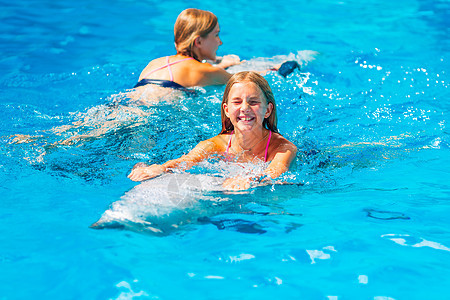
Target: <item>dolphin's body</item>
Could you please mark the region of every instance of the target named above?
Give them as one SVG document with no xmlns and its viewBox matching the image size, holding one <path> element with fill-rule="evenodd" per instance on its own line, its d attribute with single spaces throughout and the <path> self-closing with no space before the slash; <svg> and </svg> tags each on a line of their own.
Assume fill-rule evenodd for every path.
<svg viewBox="0 0 450 300">
<path fill-rule="evenodd" d="M 97 229 L 110 228 L 120 228 L 138 231 L 149 231 L 160 234 L 164 234 L 169 232 L 181 225 L 192 222 L 192 220 L 202 216 L 202 212 L 206 210 L 210 213 L 216 207 L 220 207 L 224 201 L 229 200 L 222 191 L 222 186 L 223 178 L 209 175 L 182 173 L 180 174 L 167 174 L 144 182 L 136 186 L 122 196 L 121 199 L 113 203 L 109 209 L 104 212 L 102 216 L 98 221 L 91 225 L 91 228 Z"/>
</svg>

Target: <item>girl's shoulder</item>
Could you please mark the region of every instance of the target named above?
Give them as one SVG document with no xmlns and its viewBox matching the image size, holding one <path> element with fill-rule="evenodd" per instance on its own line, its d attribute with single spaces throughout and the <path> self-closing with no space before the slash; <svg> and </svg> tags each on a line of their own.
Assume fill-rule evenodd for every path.
<svg viewBox="0 0 450 300">
<path fill-rule="evenodd" d="M 214 144 L 216 151 L 220 152 L 224 152 L 226 149 L 229 141 L 230 135 L 229 133 L 225 134 L 220 134 L 209 139 L 207 141 Z"/>
<path fill-rule="evenodd" d="M 276 149 L 280 151 L 284 151 L 288 150 L 292 152 L 296 152 L 297 151 L 297 147 L 295 145 L 280 134 L 278 133 L 272 133 L 272 136 L 271 141 L 269 147 L 273 149 Z"/>
</svg>

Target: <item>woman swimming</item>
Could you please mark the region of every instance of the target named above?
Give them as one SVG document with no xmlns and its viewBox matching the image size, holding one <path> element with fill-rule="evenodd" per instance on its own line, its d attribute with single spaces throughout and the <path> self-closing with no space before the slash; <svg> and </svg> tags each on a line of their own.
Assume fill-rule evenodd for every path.
<svg viewBox="0 0 450 300">
<path fill-rule="evenodd" d="M 217 85 L 225 84 L 232 75 L 224 70 L 228 67 L 241 63 L 239 57 L 235 55 L 228 55 L 223 57 L 220 63 L 214 66 L 209 63 L 203 63 L 204 60 L 212 61 L 216 62 L 216 53 L 222 42 L 219 36 L 220 29 L 217 18 L 212 12 L 191 8 L 185 10 L 180 13 L 175 23 L 174 30 L 176 55 L 163 57 L 152 60 L 144 69 L 140 75 L 139 81 L 134 88 L 138 88 L 150 84 L 178 89 L 184 89 L 188 87 L 198 86 Z"/>
<path fill-rule="evenodd" d="M 150 179 L 174 169 L 184 170 L 216 154 L 220 154 L 227 160 L 232 159 L 238 162 L 255 162 L 262 161 L 269 163 L 263 172 L 249 176 L 239 176 L 226 179 L 223 184 L 224 188 L 232 190 L 241 190 L 250 188 L 252 184 L 276 178 L 289 169 L 290 165 L 296 154 L 297 147 L 279 134 L 277 128 L 277 118 L 275 100 L 269 85 L 262 75 L 247 71 L 237 73 L 231 77 L 226 86 L 223 97 L 221 109 L 222 127 L 220 134 L 210 139 L 201 142 L 192 150 L 188 154 L 160 165 L 155 164 L 150 166 L 137 164 L 128 176 L 132 181 L 140 181 Z"/>
</svg>

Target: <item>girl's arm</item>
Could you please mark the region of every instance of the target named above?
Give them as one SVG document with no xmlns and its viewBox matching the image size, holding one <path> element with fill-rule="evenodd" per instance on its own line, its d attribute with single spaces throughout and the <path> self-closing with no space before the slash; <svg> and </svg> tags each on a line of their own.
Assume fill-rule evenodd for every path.
<svg viewBox="0 0 450 300">
<path fill-rule="evenodd" d="M 136 165 L 128 176 L 131 180 L 136 181 L 141 181 L 153 178 L 169 171 L 172 169 L 176 169 L 185 170 L 190 168 L 199 162 L 210 156 L 211 154 L 215 152 L 215 145 L 211 140 L 207 140 L 199 143 L 195 148 L 191 150 L 188 154 L 176 159 L 167 161 L 167 162 L 161 165 L 155 164 L 148 166 Z"/>
<path fill-rule="evenodd" d="M 278 151 L 273 159 L 265 171 L 263 176 L 266 175 L 270 177 L 271 179 L 275 179 L 288 170 L 290 165 L 292 161 L 295 157 L 297 152 L 297 147 L 293 144 L 289 142 L 289 144 L 285 144 L 278 148 Z"/>
</svg>

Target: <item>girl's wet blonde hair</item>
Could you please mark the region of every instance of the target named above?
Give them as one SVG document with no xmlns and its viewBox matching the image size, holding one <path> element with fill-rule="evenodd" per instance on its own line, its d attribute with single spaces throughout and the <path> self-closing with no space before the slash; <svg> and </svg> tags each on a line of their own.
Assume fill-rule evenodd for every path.
<svg viewBox="0 0 450 300">
<path fill-rule="evenodd" d="M 175 45 L 177 53 L 183 55 L 192 57 L 198 60 L 198 58 L 193 50 L 195 39 L 199 37 L 205 38 L 215 28 L 218 23 L 217 17 L 211 12 L 193 8 L 189 8 L 181 12 L 177 18 L 174 28 Z"/>
<path fill-rule="evenodd" d="M 261 90 L 267 102 L 267 104 L 272 103 L 273 107 L 272 111 L 269 117 L 264 119 L 263 123 L 263 127 L 272 131 L 273 132 L 278 133 L 277 124 L 277 116 L 276 105 L 273 93 L 268 83 L 264 77 L 257 73 L 252 71 L 243 71 L 235 74 L 231 77 L 227 83 L 224 93 L 221 108 L 222 129 L 220 134 L 230 133 L 235 129 L 230 119 L 226 115 L 224 109 L 224 103 L 227 103 L 230 91 L 233 85 L 237 83 L 247 82 L 251 82 L 257 85 Z"/>
</svg>

